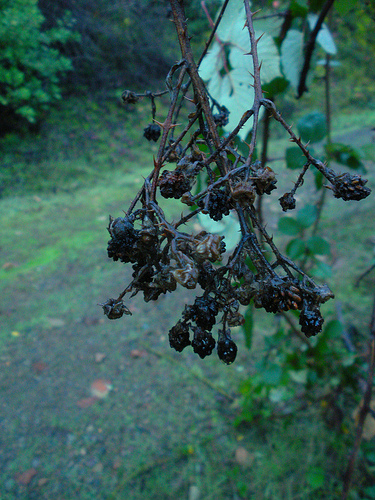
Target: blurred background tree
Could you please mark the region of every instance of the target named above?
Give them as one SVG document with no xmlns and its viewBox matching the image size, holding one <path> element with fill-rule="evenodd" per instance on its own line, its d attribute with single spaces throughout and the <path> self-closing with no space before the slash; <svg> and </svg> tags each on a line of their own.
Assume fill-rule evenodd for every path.
<svg viewBox="0 0 375 500">
<path fill-rule="evenodd" d="M 1 17 L 0 22 L 0 109 L 1 113 L 0 132 L 10 128 L 21 120 L 31 123 L 36 123 L 50 107 L 52 103 L 61 98 L 61 90 L 59 84 L 59 78 L 65 73 L 72 69 L 71 61 L 56 48 L 57 44 L 61 45 L 74 38 L 66 19 L 57 21 L 51 30 L 42 30 L 44 18 L 37 5 L 37 0 L 2 0 L 0 4 Z"/>
</svg>

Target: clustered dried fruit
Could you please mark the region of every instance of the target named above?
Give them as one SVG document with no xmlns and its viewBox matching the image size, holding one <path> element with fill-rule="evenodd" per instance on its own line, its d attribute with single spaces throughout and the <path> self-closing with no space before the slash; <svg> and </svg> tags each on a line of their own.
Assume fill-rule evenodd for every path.
<svg viewBox="0 0 375 500">
<path fill-rule="evenodd" d="M 270 195 L 277 185 L 276 174 L 270 167 L 259 161 L 250 161 L 255 146 L 254 137 L 251 141 L 249 160 L 243 157 L 236 148 L 233 138 L 222 138 L 217 129 L 228 124 L 229 110 L 214 101 L 210 111 L 200 97 L 204 89 L 196 88 L 200 80 L 191 78 L 194 100 L 188 98 L 189 84 L 182 84 L 182 78 L 174 78 L 174 73 L 186 67 L 186 59 L 174 65 L 167 79 L 168 92 L 173 95 L 171 113 L 163 125 L 163 139 L 154 163 L 154 170 L 149 174 L 125 216 L 109 220 L 108 258 L 132 265 L 132 281 L 117 299 L 108 299 L 101 307 L 109 319 L 116 319 L 131 313 L 122 300 L 127 292 L 133 296 L 142 292 L 145 302 L 157 300 L 162 295 L 173 291 L 180 285 L 190 290 L 200 287 L 201 291 L 191 304 L 186 305 L 177 323 L 169 331 L 169 345 L 179 353 L 189 346 L 203 359 L 215 350 L 220 360 L 230 365 L 237 356 L 237 347 L 231 336 L 231 329 L 243 325 L 245 321 L 242 308 L 253 302 L 254 306 L 274 314 L 299 310 L 299 322 L 302 332 L 308 337 L 318 334 L 322 330 L 323 320 L 320 310 L 321 305 L 334 296 L 327 286 L 318 286 L 299 268 L 280 253 L 257 215 L 254 205 L 263 195 Z M 293 189 L 280 197 L 279 201 L 283 211 L 292 210 L 296 205 L 295 195 L 311 163 L 331 182 L 334 196 L 346 200 L 361 200 L 371 194 L 360 175 L 337 174 L 321 162 L 311 159 L 299 141 L 291 136 L 308 158 Z M 241 229 L 240 240 L 225 264 L 221 262 L 226 249 L 224 237 L 205 231 L 183 232 L 179 229 L 197 213 L 208 214 L 213 221 L 220 221 L 232 211 L 237 214 Z M 159 94 L 138 94 L 126 89 L 121 96 L 124 103 L 134 104 L 142 97 L 151 98 L 152 122 L 144 130 L 144 138 L 157 142 L 161 135 L 161 124 L 155 121 L 156 110 L 155 99 Z M 178 199 L 192 209 L 176 223 L 169 223 L 157 200 L 159 195 L 167 199 Z M 174 139 L 174 133 L 180 107 L 176 102 L 195 102 L 194 113 L 189 114 L 189 125 Z M 278 122 L 284 123 L 272 102 L 262 98 L 261 104 L 267 107 Z M 271 257 L 266 256 L 259 234 L 269 247 Z M 164 169 L 167 162 L 177 164 L 173 170 Z M 192 194 L 193 186 L 197 186 L 197 192 Z M 192 65 L 186 73 L 195 71 Z M 218 112 L 208 115 L 214 108 Z"/>
<path fill-rule="evenodd" d="M 356 174 L 345 173 L 336 176 L 332 183 L 333 183 L 333 190 L 335 198 L 341 198 L 345 201 L 352 200 L 358 201 L 367 197 L 371 192 L 369 188 L 365 187 L 367 180 Z"/>
<path fill-rule="evenodd" d="M 226 188 L 219 188 L 217 189 L 212 189 L 206 196 L 206 197 L 198 201 L 198 206 L 202 208 L 204 212 L 209 214 L 210 218 L 216 221 L 220 221 L 225 215 L 229 215 L 232 206 L 230 194 Z"/>
<path fill-rule="evenodd" d="M 185 171 L 180 168 L 177 168 L 173 171 L 164 170 L 159 180 L 159 186 L 161 195 L 165 198 L 173 198 L 178 199 L 182 197 L 182 195 L 191 189 L 191 180 Z"/>
</svg>

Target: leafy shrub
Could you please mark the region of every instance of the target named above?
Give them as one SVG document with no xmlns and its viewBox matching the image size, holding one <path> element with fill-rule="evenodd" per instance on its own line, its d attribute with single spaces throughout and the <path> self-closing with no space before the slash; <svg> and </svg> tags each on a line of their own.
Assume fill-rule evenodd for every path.
<svg viewBox="0 0 375 500">
<path fill-rule="evenodd" d="M 72 37 L 72 33 L 69 29 L 59 26 L 48 31 L 43 31 L 42 26 L 44 18 L 39 9 L 36 0 L 1 0 L 0 5 L 0 44 L 2 49 L 0 55 L 0 103 L 3 119 L 0 123 L 0 130 L 4 131 L 10 128 L 12 124 L 20 118 L 34 124 L 50 106 L 55 101 L 61 98 L 61 92 L 59 84 L 59 77 L 66 72 L 71 69 L 71 61 L 66 57 L 61 55 L 58 49 L 54 48 L 55 43 L 64 43 Z"/>
</svg>

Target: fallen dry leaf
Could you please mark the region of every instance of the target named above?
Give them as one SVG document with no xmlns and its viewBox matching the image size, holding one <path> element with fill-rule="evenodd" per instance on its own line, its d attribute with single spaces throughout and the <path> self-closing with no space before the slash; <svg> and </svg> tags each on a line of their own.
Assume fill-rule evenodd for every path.
<svg viewBox="0 0 375 500">
<path fill-rule="evenodd" d="M 96 353 L 95 356 L 95 361 L 98 363 L 102 362 L 105 359 L 106 355 L 107 354 L 101 353 Z"/>
<path fill-rule="evenodd" d="M 90 389 L 92 396 L 93 396 L 100 399 L 107 397 L 109 393 L 112 389 L 112 385 L 110 381 L 102 379 L 96 379 L 91 385 Z"/>
<path fill-rule="evenodd" d="M 138 358 L 143 357 L 147 355 L 147 352 L 145 350 L 133 349 L 132 351 L 131 349 L 130 356 L 133 358 Z"/>
<path fill-rule="evenodd" d="M 235 452 L 235 459 L 238 464 L 244 467 L 249 467 L 253 464 L 254 460 L 254 455 L 249 453 L 244 447 L 238 447 Z"/>
<path fill-rule="evenodd" d="M 61 327 L 65 325 L 65 321 L 63 319 L 59 318 L 52 318 L 48 317 L 46 318 L 49 324 L 49 326 L 54 327 Z"/>
<path fill-rule="evenodd" d="M 32 364 L 32 368 L 36 373 L 40 373 L 49 367 L 48 366 L 46 363 L 42 362 L 36 362 Z"/>
<path fill-rule="evenodd" d="M 91 406 L 98 401 L 99 398 L 95 397 L 96 396 L 92 396 L 90 397 L 84 398 L 78 401 L 77 402 L 77 406 L 80 408 L 86 408 Z"/>
<path fill-rule="evenodd" d="M 2 269 L 6 270 L 11 269 L 18 267 L 18 264 L 11 262 L 6 262 L 2 265 Z"/>
<path fill-rule="evenodd" d="M 33 477 L 37 474 L 37 470 L 35 468 L 31 468 L 19 474 L 16 478 L 17 482 L 22 485 L 27 486 L 31 481 Z"/>
</svg>

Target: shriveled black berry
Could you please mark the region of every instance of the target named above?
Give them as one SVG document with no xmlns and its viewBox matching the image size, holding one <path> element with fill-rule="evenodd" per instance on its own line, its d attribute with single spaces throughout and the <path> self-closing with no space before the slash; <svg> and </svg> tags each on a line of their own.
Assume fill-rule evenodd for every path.
<svg viewBox="0 0 375 500">
<path fill-rule="evenodd" d="M 102 306 L 104 313 L 108 318 L 112 320 L 121 318 L 124 314 L 126 315 L 130 315 L 132 314 L 130 310 L 124 305 L 122 300 L 118 301 L 116 299 L 110 298 L 112 299 L 108 299 L 105 303 L 99 305 L 101 305 Z"/>
<path fill-rule="evenodd" d="M 295 209 L 296 203 L 296 201 L 292 193 L 288 192 L 287 191 L 280 199 L 279 197 L 279 201 L 283 211 L 285 211 Z"/>
<path fill-rule="evenodd" d="M 369 188 L 365 187 L 367 180 L 362 178 L 360 175 L 354 174 L 345 173 L 336 176 L 332 182 L 334 195 L 337 198 L 341 198 L 345 201 L 352 200 L 358 201 L 367 197 L 370 195 L 371 191 Z"/>
<path fill-rule="evenodd" d="M 222 188 L 218 189 L 213 189 L 209 194 L 208 202 L 206 207 L 209 215 L 213 220 L 217 221 L 221 220 L 224 215 L 229 215 L 231 207 L 231 200 L 226 189 Z M 198 201 L 198 206 L 203 208 L 205 205 L 205 200 L 204 198 Z"/>
<path fill-rule="evenodd" d="M 321 331 L 324 320 L 320 312 L 318 304 L 314 304 L 312 300 L 304 299 L 303 304 L 299 319 L 299 322 L 301 326 L 301 330 L 307 338 L 317 335 Z"/>
<path fill-rule="evenodd" d="M 149 141 L 153 140 L 152 141 L 156 142 L 159 138 L 161 134 L 161 130 L 159 126 L 159 125 L 152 123 L 154 124 L 149 124 L 144 130 L 144 137 Z"/>
<path fill-rule="evenodd" d="M 158 183 L 159 185 L 161 195 L 165 198 L 173 198 L 178 199 L 182 197 L 182 195 L 191 189 L 191 181 L 184 170 L 179 168 L 172 171 L 164 170 L 161 175 Z"/>
<path fill-rule="evenodd" d="M 179 320 L 177 324 L 169 331 L 169 340 L 170 346 L 176 350 L 176 351 L 181 352 L 183 349 L 191 344 L 189 336 L 189 324 L 180 320 Z"/>
<path fill-rule="evenodd" d="M 220 109 L 220 112 L 213 115 L 214 120 L 217 126 L 224 127 L 229 123 L 229 113 L 228 109 L 224 106 L 223 105 Z"/>
<path fill-rule="evenodd" d="M 122 93 L 121 98 L 124 103 L 131 104 L 135 104 L 138 102 L 139 98 L 139 97 L 135 92 L 128 90 L 126 90 Z"/>
<path fill-rule="evenodd" d="M 214 298 L 202 296 L 195 299 L 194 305 L 190 306 L 186 306 L 183 315 L 185 319 L 194 321 L 197 325 L 202 328 L 210 331 L 214 325 L 216 321 L 216 317 L 219 311 L 218 307 L 217 302 Z"/>
<path fill-rule="evenodd" d="M 215 277 L 215 270 L 212 264 L 206 260 L 198 267 L 199 276 L 198 279 L 198 283 L 203 289 L 207 289 L 209 287 L 213 285 L 213 281 Z"/>
<path fill-rule="evenodd" d="M 237 354 L 237 346 L 234 341 L 230 338 L 226 338 L 218 341 L 217 346 L 217 351 L 219 359 L 221 360 L 228 365 L 234 362 Z"/>
<path fill-rule="evenodd" d="M 127 217 L 122 218 L 117 218 L 114 220 L 110 219 L 110 223 L 107 229 L 112 237 L 108 242 L 107 252 L 109 257 L 116 261 L 120 259 L 123 263 L 130 262 L 136 262 L 135 247 L 139 237 L 139 231 L 134 229 L 133 224 Z"/>
<path fill-rule="evenodd" d="M 285 310 L 285 302 L 281 292 L 282 279 L 272 278 L 274 279 L 262 280 L 259 281 L 259 288 L 258 292 L 254 296 L 254 304 L 256 308 L 264 308 L 268 312 L 276 313 L 280 311 Z"/>
<path fill-rule="evenodd" d="M 208 332 L 199 327 L 194 327 L 194 336 L 193 340 L 191 344 L 195 353 L 199 355 L 202 359 L 211 354 L 214 348 L 216 343 L 210 332 Z"/>
</svg>

